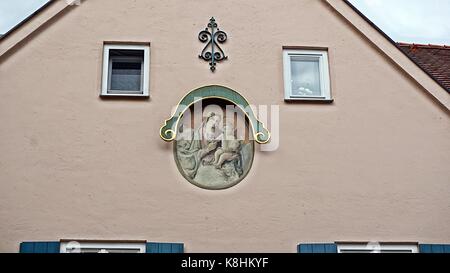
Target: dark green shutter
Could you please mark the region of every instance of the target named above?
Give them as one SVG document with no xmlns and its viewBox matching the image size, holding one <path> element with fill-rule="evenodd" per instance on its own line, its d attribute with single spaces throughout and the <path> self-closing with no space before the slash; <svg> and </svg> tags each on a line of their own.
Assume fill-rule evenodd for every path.
<svg viewBox="0 0 450 273">
<path fill-rule="evenodd" d="M 419 244 L 419 252 L 422 253 L 450 253 L 450 245 L 448 244 Z"/>
<path fill-rule="evenodd" d="M 337 253 L 337 245 L 333 243 L 322 244 L 318 244 L 317 243 L 313 244 L 299 244 L 297 247 L 297 252 L 300 253 Z"/>
<path fill-rule="evenodd" d="M 151 242 L 146 244 L 146 253 L 183 253 L 184 251 L 184 244 L 182 243 L 159 243 Z"/>
<path fill-rule="evenodd" d="M 20 253 L 60 253 L 60 242 L 22 242 L 20 245 Z"/>
</svg>

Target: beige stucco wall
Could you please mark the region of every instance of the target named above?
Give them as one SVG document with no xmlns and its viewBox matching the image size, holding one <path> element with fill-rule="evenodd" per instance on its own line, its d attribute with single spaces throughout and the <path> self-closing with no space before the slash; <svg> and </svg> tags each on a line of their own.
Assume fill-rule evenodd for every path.
<svg viewBox="0 0 450 273">
<path fill-rule="evenodd" d="M 21 241 L 72 239 L 145 239 L 151 241 L 184 242 L 186 252 L 293 252 L 299 242 L 372 241 L 394 241 L 450 243 L 450 167 L 450 115 L 446 111 L 326 4 L 317 0 L 247 1 L 174 1 L 88 0 L 78 7 L 71 8 L 0 62 L 0 252 L 16 252 Z M 185 93 L 195 88 L 212 84 L 224 85 L 240 92 L 254 104 L 280 105 L 280 148 L 273 152 L 257 152 L 250 175 L 236 187 L 222 191 L 207 191 L 193 186 L 180 175 L 173 160 L 172 145 L 159 139 L 159 129 L 173 107 Z M 102 41 L 130 41 L 151 42 L 150 100 L 100 100 Z M 320 46 L 329 48 L 333 104 L 288 104 L 283 101 L 282 46 Z M 230 37 L 224 48 L 230 59 L 218 65 L 218 71 L 213 74 L 198 56 L 203 46 L 196 38 L 202 28 L 213 15 Z"/>
</svg>

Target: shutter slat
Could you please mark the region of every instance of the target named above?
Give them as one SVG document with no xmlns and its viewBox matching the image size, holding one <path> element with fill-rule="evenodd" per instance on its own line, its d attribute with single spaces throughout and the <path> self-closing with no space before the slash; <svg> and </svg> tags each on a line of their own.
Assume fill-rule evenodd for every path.
<svg viewBox="0 0 450 273">
<path fill-rule="evenodd" d="M 20 245 L 20 253 L 34 253 L 34 243 L 32 242 L 22 242 Z"/>
<path fill-rule="evenodd" d="M 432 253 L 443 253 L 443 245 L 432 245 L 431 249 Z"/>
<path fill-rule="evenodd" d="M 184 244 L 180 243 L 173 243 L 172 246 L 172 253 L 184 253 Z"/>
<path fill-rule="evenodd" d="M 47 253 L 47 242 L 35 242 L 34 249 L 34 253 Z"/>
<path fill-rule="evenodd" d="M 20 253 L 59 253 L 60 251 L 60 242 L 22 242 L 20 245 Z"/>
<path fill-rule="evenodd" d="M 324 244 L 313 244 L 312 248 L 312 252 L 315 253 L 325 253 L 325 248 Z"/>
<path fill-rule="evenodd" d="M 300 244 L 299 247 L 299 253 L 312 253 L 312 245 L 310 244 Z"/>
<path fill-rule="evenodd" d="M 450 245 L 444 245 L 444 253 L 450 253 Z"/>
<path fill-rule="evenodd" d="M 60 242 L 48 242 L 47 245 L 47 253 L 60 253 Z"/>
<path fill-rule="evenodd" d="M 431 245 L 429 244 L 423 244 L 419 245 L 419 252 L 422 253 L 432 253 L 431 249 Z"/>
<path fill-rule="evenodd" d="M 448 244 L 419 244 L 419 252 L 422 253 L 450 253 L 450 245 Z"/>
<path fill-rule="evenodd" d="M 335 244 L 325 244 L 325 253 L 337 253 L 337 245 Z"/>
<path fill-rule="evenodd" d="M 151 242 L 146 244 L 146 253 L 158 253 L 158 246 L 159 244 L 157 243 Z"/>
<path fill-rule="evenodd" d="M 159 253 L 171 253 L 171 244 L 169 243 L 161 243 L 160 245 L 160 249 Z"/>
<path fill-rule="evenodd" d="M 333 243 L 329 243 L 325 244 L 299 244 L 297 247 L 297 252 L 300 253 L 337 253 L 337 245 Z"/>
<path fill-rule="evenodd" d="M 182 243 L 160 243 L 150 242 L 146 244 L 146 253 L 183 253 L 184 251 L 184 244 Z"/>
</svg>

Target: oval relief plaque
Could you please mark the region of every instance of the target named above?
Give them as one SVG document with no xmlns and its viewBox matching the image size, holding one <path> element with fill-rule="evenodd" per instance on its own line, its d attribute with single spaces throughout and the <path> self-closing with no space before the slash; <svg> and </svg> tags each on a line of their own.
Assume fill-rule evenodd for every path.
<svg viewBox="0 0 450 273">
<path fill-rule="evenodd" d="M 207 105 L 208 107 L 202 107 L 200 111 L 186 111 L 180 121 L 177 130 L 177 137 L 174 143 L 174 155 L 177 166 L 180 172 L 188 181 L 197 186 L 206 189 L 216 190 L 229 188 L 237 184 L 245 178 L 252 166 L 255 148 L 254 141 L 249 139 L 249 123 L 245 116 L 237 111 L 229 115 L 228 106 Z M 202 116 L 196 119 L 194 112 Z"/>
</svg>

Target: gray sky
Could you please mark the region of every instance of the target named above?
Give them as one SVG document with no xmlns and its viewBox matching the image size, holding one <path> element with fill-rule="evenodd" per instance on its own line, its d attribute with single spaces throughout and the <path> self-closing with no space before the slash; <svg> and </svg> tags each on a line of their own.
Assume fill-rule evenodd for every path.
<svg viewBox="0 0 450 273">
<path fill-rule="evenodd" d="M 349 0 L 391 38 L 398 42 L 407 42 L 441 44 L 445 44 L 450 45 L 450 0 Z"/>
<path fill-rule="evenodd" d="M 442 44 L 450 44 L 450 0 L 349 0 L 361 11 L 392 38 L 396 41 L 401 42 L 406 42 Z M 47 0 L 0 0 L 0 33 L 6 32 L 41 6 L 47 2 Z"/>
<path fill-rule="evenodd" d="M 0 0 L 0 34 L 5 33 L 21 21 L 31 14 L 48 1 L 49 0 Z"/>
</svg>

